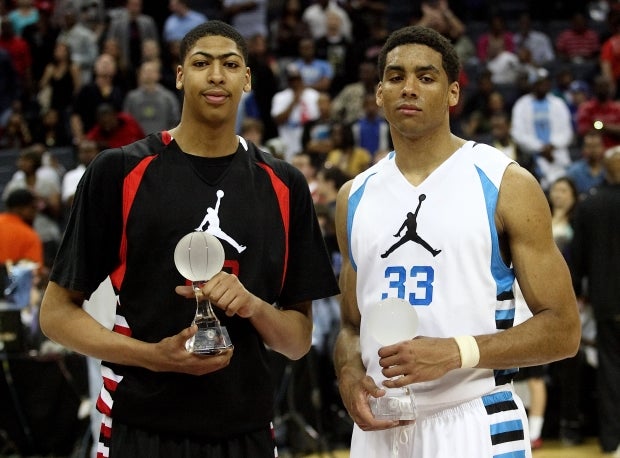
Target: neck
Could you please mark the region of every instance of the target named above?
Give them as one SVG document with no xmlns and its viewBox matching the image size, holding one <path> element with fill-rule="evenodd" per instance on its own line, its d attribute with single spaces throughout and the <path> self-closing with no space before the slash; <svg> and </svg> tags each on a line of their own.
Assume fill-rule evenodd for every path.
<svg viewBox="0 0 620 458">
<path fill-rule="evenodd" d="M 220 157 L 232 154 L 237 150 L 238 144 L 238 138 L 234 133 L 234 128 L 226 124 L 221 124 L 217 126 L 208 126 L 204 123 L 189 122 L 182 120 L 181 123 L 169 131 L 172 136 L 183 151 L 190 154 L 207 157 Z"/>
</svg>

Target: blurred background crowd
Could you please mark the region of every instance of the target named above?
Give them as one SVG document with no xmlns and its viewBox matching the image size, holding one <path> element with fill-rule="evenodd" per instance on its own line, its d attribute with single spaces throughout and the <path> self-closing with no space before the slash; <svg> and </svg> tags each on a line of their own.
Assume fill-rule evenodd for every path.
<svg viewBox="0 0 620 458">
<path fill-rule="evenodd" d="M 609 0 L 574 1 L 496 0 L 150 0 L 0 0 L 0 212 L 16 215 L 36 232 L 43 246 L 38 275 L 41 289 L 58 245 L 77 184 L 86 166 L 103 149 L 128 144 L 149 134 L 171 128 L 179 121 L 182 94 L 174 87 L 180 40 L 189 29 L 206 20 L 221 19 L 234 25 L 248 41 L 253 90 L 243 97 L 236 126 L 239 134 L 298 167 L 307 178 L 337 275 L 339 268 L 339 255 L 333 228 L 335 197 L 341 185 L 391 151 L 389 128 L 375 102 L 377 56 L 389 32 L 413 23 L 435 28 L 453 43 L 462 62 L 460 103 L 451 111 L 452 132 L 465 138 L 491 144 L 531 171 L 549 196 L 557 243 L 569 257 L 573 208 L 606 182 L 605 152 L 620 144 L 620 2 Z M 532 379 L 543 380 L 542 396 L 532 384 L 532 408 L 548 418 L 567 444 L 579 443 L 584 435 L 597 430 L 597 417 L 588 409 L 597 395 L 591 383 L 565 385 L 561 380 L 567 375 L 577 382 L 596 368 L 596 354 L 592 355 L 596 335 L 585 327 L 583 352 L 572 367 L 546 367 Z M 324 418 L 318 419 L 336 439 L 345 441 L 350 428 L 342 411 L 332 377 L 330 355 L 338 323 L 337 298 L 316 303 L 314 348 L 320 376 L 314 382 L 322 394 Z M 26 239 L 25 229 L 12 225 L 9 235 L 0 228 L 0 239 Z M 0 248 L 0 262 L 20 260 L 11 257 Z M 554 414 L 544 407 L 549 403 L 560 406 Z M 591 314 L 583 301 L 584 323 Z M 608 280 L 618 280 L 618 271 L 610 271 Z"/>
</svg>

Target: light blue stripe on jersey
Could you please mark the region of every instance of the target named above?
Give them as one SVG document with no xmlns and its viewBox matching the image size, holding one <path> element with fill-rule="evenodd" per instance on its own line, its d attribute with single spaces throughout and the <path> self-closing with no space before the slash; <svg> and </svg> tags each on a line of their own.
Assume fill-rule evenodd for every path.
<svg viewBox="0 0 620 458">
<path fill-rule="evenodd" d="M 374 173 L 367 177 L 363 184 L 348 198 L 347 221 L 348 249 L 350 261 L 354 271 L 357 271 L 357 267 L 353 255 L 351 245 L 351 240 L 352 226 L 355 213 L 360 202 L 365 189 L 366 184 L 371 177 L 375 175 Z"/>
<path fill-rule="evenodd" d="M 511 290 L 514 282 L 514 274 L 513 270 L 506 266 L 500 255 L 499 242 L 495 220 L 495 212 L 498 198 L 499 190 L 480 168 L 476 167 L 481 183 L 485 200 L 490 231 L 492 248 L 491 261 L 491 272 L 496 283 L 497 287 L 497 295 Z"/>
<path fill-rule="evenodd" d="M 493 455 L 493 458 L 525 458 L 526 456 L 525 451 L 523 450 L 518 450 L 520 451 L 515 451 Z"/>
<path fill-rule="evenodd" d="M 511 420 L 503 422 L 500 423 L 492 424 L 490 428 L 491 428 L 491 435 L 495 435 L 507 432 L 518 431 L 523 430 L 523 424 L 521 420 Z"/>
<path fill-rule="evenodd" d="M 512 309 L 500 310 L 496 310 L 495 313 L 495 319 L 496 321 L 505 320 L 514 320 L 515 313 L 515 309 L 513 307 Z"/>
</svg>

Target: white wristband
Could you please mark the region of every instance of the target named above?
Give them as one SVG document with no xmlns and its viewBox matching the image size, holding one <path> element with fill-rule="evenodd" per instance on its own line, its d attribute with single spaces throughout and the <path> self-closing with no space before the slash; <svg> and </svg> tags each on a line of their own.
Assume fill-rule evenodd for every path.
<svg viewBox="0 0 620 458">
<path fill-rule="evenodd" d="M 454 341 L 455 340 L 459 349 L 461 360 L 461 368 L 472 368 L 478 365 L 480 358 L 479 348 L 477 342 L 473 336 L 465 335 L 467 336 L 462 336 L 454 337 Z"/>
</svg>

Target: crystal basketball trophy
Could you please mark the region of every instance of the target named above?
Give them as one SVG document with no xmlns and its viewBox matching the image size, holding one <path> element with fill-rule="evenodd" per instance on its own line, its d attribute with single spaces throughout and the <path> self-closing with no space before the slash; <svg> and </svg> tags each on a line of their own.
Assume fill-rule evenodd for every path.
<svg viewBox="0 0 620 458">
<path fill-rule="evenodd" d="M 203 297 L 199 287 L 204 283 L 209 280 L 222 269 L 225 258 L 224 248 L 218 238 L 208 233 L 201 231 L 196 231 L 186 235 L 177 243 L 174 253 L 174 261 L 178 271 L 185 278 L 191 280 L 196 300 L 196 311 L 193 323 L 199 327 L 196 334 L 186 342 L 186 350 L 195 353 L 209 355 L 219 354 L 224 350 L 232 347 L 232 343 L 225 327 L 221 326 L 209 300 Z"/>
<path fill-rule="evenodd" d="M 389 298 L 372 305 L 368 312 L 366 318 L 371 335 L 383 346 L 394 344 L 398 342 L 414 338 L 417 334 L 418 318 L 415 308 L 406 300 L 395 298 Z M 383 420 L 414 420 L 416 416 L 416 407 L 414 395 L 409 386 L 398 388 L 382 388 L 386 390 L 386 395 L 376 398 L 369 395 L 369 404 L 375 418 Z"/>
</svg>

